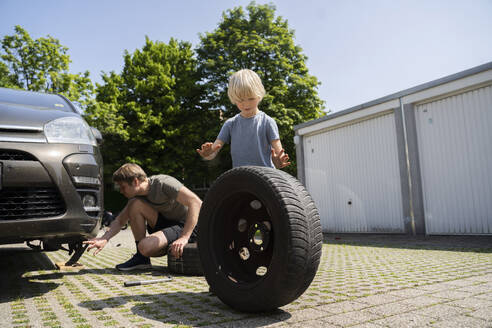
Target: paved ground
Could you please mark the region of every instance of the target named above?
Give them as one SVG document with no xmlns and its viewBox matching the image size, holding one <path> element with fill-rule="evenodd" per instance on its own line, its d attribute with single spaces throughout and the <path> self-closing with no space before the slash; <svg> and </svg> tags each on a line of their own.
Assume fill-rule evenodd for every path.
<svg viewBox="0 0 492 328">
<path fill-rule="evenodd" d="M 208 291 L 208 285 L 203 277 L 174 276 L 172 282 L 124 288 L 123 283 L 130 280 L 153 279 L 168 275 L 165 256 L 152 261 L 155 267 L 152 271 L 122 274 L 113 269 L 114 265 L 128 259 L 134 251 L 134 244 L 130 237 L 130 230 L 116 237 L 96 258 L 86 252 L 80 261 L 86 267 L 78 272 L 58 272 L 52 263 L 69 259 L 66 252 L 34 253 L 23 247 L 7 245 L 0 247 L 1 284 L 0 289 L 0 327 L 185 327 L 189 326 L 222 327 L 482 327 L 492 327 L 492 237 L 444 237 L 412 238 L 401 236 L 373 236 L 327 235 L 325 240 L 320 268 L 310 288 L 296 301 L 272 313 L 260 314 L 244 314 L 230 309 Z"/>
</svg>

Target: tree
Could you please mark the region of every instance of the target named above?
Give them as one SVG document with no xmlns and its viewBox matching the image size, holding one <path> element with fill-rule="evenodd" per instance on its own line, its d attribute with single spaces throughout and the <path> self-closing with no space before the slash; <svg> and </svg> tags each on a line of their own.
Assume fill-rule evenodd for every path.
<svg viewBox="0 0 492 328">
<path fill-rule="evenodd" d="M 4 63 L 0 61 L 0 85 L 1 87 L 14 88 L 19 88 L 16 84 L 14 78 L 10 75 L 8 66 L 4 64 Z"/>
<path fill-rule="evenodd" d="M 50 36 L 33 40 L 30 36 L 28 32 L 19 26 L 15 26 L 15 35 L 5 36 L 1 42 L 2 47 L 0 67 L 0 86 L 45 92 L 61 94 L 84 107 L 91 99 L 93 88 L 88 71 L 81 74 L 69 74 L 69 67 L 70 59 L 67 53 L 68 49 L 60 44 L 58 40 Z"/>
<path fill-rule="evenodd" d="M 206 92 L 204 99 L 210 106 L 223 112 L 223 117 L 228 118 L 238 113 L 237 107 L 231 104 L 227 96 L 227 89 L 228 77 L 234 72 L 244 68 L 253 69 L 261 78 L 265 87 L 267 94 L 260 104 L 259 108 L 275 119 L 279 127 L 282 144 L 291 158 L 295 161 L 295 146 L 293 140 L 294 135 L 293 126 L 311 119 L 315 119 L 323 115 L 323 102 L 317 94 L 318 81 L 315 76 L 310 75 L 305 64 L 307 57 L 302 53 L 302 49 L 294 44 L 294 31 L 288 28 L 288 23 L 280 17 L 275 17 L 275 7 L 271 5 L 257 5 L 253 2 L 247 6 L 248 15 L 240 6 L 225 12 L 219 25 L 215 31 L 200 36 L 201 42 L 196 51 L 202 77 L 202 82 Z M 291 173 L 296 175 L 296 167 L 295 163 L 286 169 Z M 225 152 L 221 151 L 222 159 Z"/>
<path fill-rule="evenodd" d="M 96 98 L 97 102 L 88 107 L 86 117 L 91 123 L 100 129 L 104 136 L 103 153 L 107 178 L 118 167 L 125 162 L 133 162 L 142 166 L 148 174 L 165 173 L 179 178 L 190 184 L 200 184 L 207 175 L 207 169 L 203 161 L 199 160 L 195 150 L 206 135 L 209 127 L 217 124 L 216 113 L 207 110 L 199 104 L 202 87 L 198 83 L 197 65 L 190 43 L 177 41 L 172 38 L 168 44 L 161 42 L 153 42 L 147 38 L 144 47 L 131 54 L 126 51 L 124 55 L 124 67 L 121 75 L 113 72 L 103 75 L 104 83 L 96 87 Z"/>
</svg>

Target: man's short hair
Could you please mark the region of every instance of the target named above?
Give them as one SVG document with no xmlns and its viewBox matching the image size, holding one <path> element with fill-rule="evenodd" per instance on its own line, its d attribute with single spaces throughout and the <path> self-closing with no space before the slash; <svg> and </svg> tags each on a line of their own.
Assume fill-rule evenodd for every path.
<svg viewBox="0 0 492 328">
<path fill-rule="evenodd" d="M 242 69 L 233 74 L 229 79 L 228 94 L 230 101 L 234 104 L 252 97 L 259 97 L 261 101 L 265 94 L 265 90 L 260 78 L 254 71 L 247 69 Z"/>
<path fill-rule="evenodd" d="M 147 177 L 147 176 L 143 169 L 139 165 L 132 163 L 126 163 L 116 170 L 113 174 L 112 178 L 113 182 L 125 182 L 131 185 L 136 177 L 140 181 L 144 181 Z"/>
</svg>

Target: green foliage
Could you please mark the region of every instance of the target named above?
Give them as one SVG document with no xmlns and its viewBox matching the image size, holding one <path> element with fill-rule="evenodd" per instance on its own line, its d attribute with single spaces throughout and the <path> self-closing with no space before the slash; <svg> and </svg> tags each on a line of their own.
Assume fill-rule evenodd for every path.
<svg viewBox="0 0 492 328">
<path fill-rule="evenodd" d="M 71 74 L 68 72 L 69 68 L 70 59 L 67 53 L 68 49 L 60 44 L 58 40 L 50 36 L 33 40 L 30 36 L 28 32 L 19 26 L 15 26 L 15 34 L 5 36 L 1 41 L 2 48 L 0 66 L 0 86 L 21 89 L 61 94 L 84 107 L 90 102 L 93 90 L 93 86 L 88 71 L 82 74 Z"/>
<path fill-rule="evenodd" d="M 274 118 L 279 126 L 282 144 L 293 161 L 287 171 L 296 175 L 294 135 L 293 126 L 324 115 L 322 102 L 317 94 L 318 80 L 310 75 L 305 64 L 307 58 L 300 47 L 294 44 L 294 32 L 289 28 L 286 20 L 275 16 L 275 7 L 271 5 L 257 5 L 253 2 L 245 9 L 238 7 L 224 12 L 217 30 L 200 36 L 201 41 L 194 53 L 190 43 L 171 39 L 168 44 L 146 38 L 143 48 L 130 53 L 123 53 L 124 66 L 122 71 L 103 74 L 103 83 L 94 89 L 88 73 L 70 75 L 68 49 L 50 36 L 33 40 L 25 30 L 16 25 L 14 35 L 6 36 L 1 40 L 2 50 L 0 54 L 0 86 L 62 94 L 81 105 L 90 124 L 98 128 L 103 134 L 102 152 L 105 164 L 105 179 L 108 184 L 114 170 L 127 161 L 140 164 L 148 174 L 166 173 L 182 180 L 189 186 L 209 184 L 222 172 L 231 167 L 229 146 L 224 147 L 217 159 L 210 162 L 201 160 L 195 151 L 204 141 L 214 141 L 224 120 L 239 112 L 227 97 L 227 85 L 229 76 L 239 69 L 248 68 L 257 72 L 262 79 L 267 93 L 259 108 Z"/>
<path fill-rule="evenodd" d="M 228 118 L 238 113 L 237 107 L 231 104 L 227 96 L 227 85 L 229 76 L 240 69 L 247 68 L 254 70 L 261 78 L 265 87 L 267 94 L 258 107 L 275 119 L 279 127 L 282 143 L 291 159 L 295 160 L 295 146 L 293 142 L 294 132 L 292 126 L 324 115 L 323 104 L 317 93 L 318 80 L 309 74 L 305 62 L 308 58 L 302 53 L 302 49 L 294 44 L 294 32 L 288 28 L 288 23 L 280 17 L 275 17 L 275 7 L 271 5 L 257 5 L 253 2 L 246 7 L 247 15 L 241 6 L 225 12 L 219 25 L 215 31 L 201 35 L 201 43 L 197 50 L 197 57 L 200 63 L 200 70 L 203 85 L 206 91 L 204 101 L 212 108 L 222 110 L 224 118 Z M 295 175 L 296 171 L 295 162 L 285 170 Z M 221 151 L 222 158 L 226 155 L 225 151 Z"/>
<path fill-rule="evenodd" d="M 15 84 L 15 80 L 13 77 L 9 72 L 9 69 L 7 65 L 0 61 L 0 87 L 14 88 L 20 88 Z"/>
<path fill-rule="evenodd" d="M 141 165 L 148 174 L 165 173 L 185 181 L 189 184 L 199 184 L 206 178 L 208 170 L 203 161 L 199 160 L 195 150 L 206 135 L 210 127 L 218 124 L 218 118 L 215 112 L 209 111 L 200 104 L 200 96 L 203 91 L 198 81 L 197 66 L 190 44 L 171 39 L 168 44 L 161 42 L 153 42 L 147 38 L 142 50 L 137 50 L 132 54 L 124 52 L 124 67 L 121 74 L 112 72 L 103 76 L 104 85 L 96 85 L 96 103 L 91 104 L 86 110 L 86 118 L 104 134 L 103 152 L 107 180 L 117 167 L 126 162 L 133 162 Z"/>
</svg>

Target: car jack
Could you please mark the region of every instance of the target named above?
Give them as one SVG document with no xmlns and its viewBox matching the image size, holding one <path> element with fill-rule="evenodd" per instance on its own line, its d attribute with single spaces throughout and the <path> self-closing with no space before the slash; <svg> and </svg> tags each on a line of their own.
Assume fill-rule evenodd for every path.
<svg viewBox="0 0 492 328">
<path fill-rule="evenodd" d="M 57 268 L 63 271 L 77 270 L 83 268 L 83 265 L 77 262 L 85 251 L 88 246 L 88 244 L 76 243 L 74 244 L 69 244 L 69 255 L 73 254 L 70 259 L 66 262 L 59 262 L 55 263 L 55 264 Z"/>
</svg>

